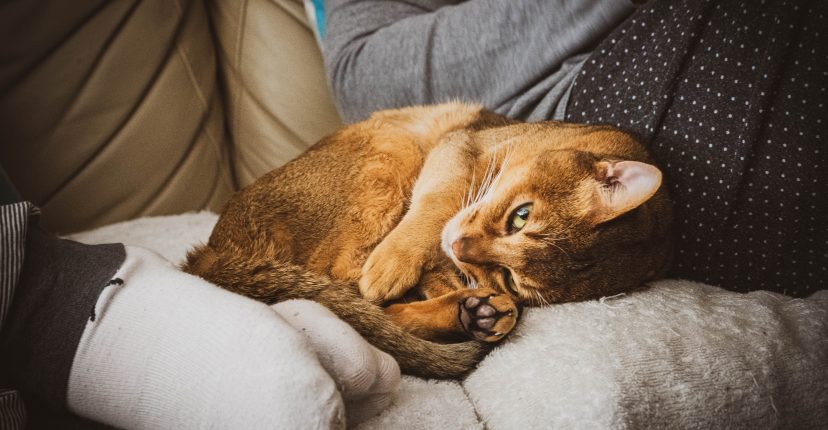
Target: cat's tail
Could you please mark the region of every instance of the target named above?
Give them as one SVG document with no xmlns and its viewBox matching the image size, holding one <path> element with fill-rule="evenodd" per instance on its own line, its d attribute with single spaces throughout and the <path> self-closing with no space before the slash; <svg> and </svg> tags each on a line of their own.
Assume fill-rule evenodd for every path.
<svg viewBox="0 0 828 430">
<path fill-rule="evenodd" d="M 408 374 L 431 378 L 459 378 L 471 371 L 488 351 L 489 346 L 476 341 L 448 344 L 435 343 L 417 337 L 407 332 L 389 318 L 382 308 L 366 300 L 358 293 L 357 286 L 331 280 L 326 277 L 312 273 L 299 266 L 282 262 L 265 255 L 257 256 L 247 252 L 217 251 L 207 245 L 191 250 L 184 265 L 184 270 L 226 289 L 266 303 L 271 304 L 291 299 L 306 299 L 315 301 L 325 306 L 353 327 L 374 346 L 392 355 L 398 362 L 402 371 Z"/>
</svg>

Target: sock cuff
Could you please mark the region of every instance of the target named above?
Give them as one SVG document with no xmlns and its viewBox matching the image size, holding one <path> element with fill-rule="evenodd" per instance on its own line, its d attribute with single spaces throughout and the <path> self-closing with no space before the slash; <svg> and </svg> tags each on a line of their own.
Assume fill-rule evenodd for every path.
<svg viewBox="0 0 828 430">
<path fill-rule="evenodd" d="M 15 387 L 59 410 L 66 409 L 66 397 L 69 375 L 77 346 L 101 292 L 126 258 L 123 244 L 89 245 L 54 237 L 35 227 L 30 227 L 27 232 L 24 262 L 0 341 L 4 353 L 1 359 L 9 381 Z"/>
</svg>

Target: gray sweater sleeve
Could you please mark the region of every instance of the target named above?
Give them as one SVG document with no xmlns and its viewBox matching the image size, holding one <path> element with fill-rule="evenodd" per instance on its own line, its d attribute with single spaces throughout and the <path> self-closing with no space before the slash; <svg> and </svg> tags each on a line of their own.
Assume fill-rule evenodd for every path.
<svg viewBox="0 0 828 430">
<path fill-rule="evenodd" d="M 473 0 L 465 2 L 430 0 L 327 0 L 325 4 L 326 25 L 323 52 L 329 83 L 340 113 L 346 121 L 357 121 L 380 109 L 453 100 L 476 101 L 500 113 L 525 119 L 541 119 L 551 117 L 556 105 L 568 87 L 592 46 L 635 9 L 630 0 Z"/>
</svg>

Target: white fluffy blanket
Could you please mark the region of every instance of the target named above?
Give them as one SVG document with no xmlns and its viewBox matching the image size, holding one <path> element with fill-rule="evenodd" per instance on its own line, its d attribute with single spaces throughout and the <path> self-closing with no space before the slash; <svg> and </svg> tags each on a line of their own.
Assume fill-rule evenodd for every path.
<svg viewBox="0 0 828 430">
<path fill-rule="evenodd" d="M 598 301 L 567 304 L 526 311 L 517 329 L 463 382 L 424 380 L 407 376 L 391 408 L 359 427 L 365 429 L 405 428 L 412 429 L 645 428 L 828 428 L 828 289 L 802 300 L 766 292 L 740 294 L 701 284 L 679 280 L 663 280 L 637 292 Z M 176 216 L 144 218 L 73 235 L 73 239 L 89 243 L 121 242 L 152 248 L 174 262 L 181 262 L 189 246 L 206 240 L 217 218 L 215 214 L 203 212 Z"/>
</svg>

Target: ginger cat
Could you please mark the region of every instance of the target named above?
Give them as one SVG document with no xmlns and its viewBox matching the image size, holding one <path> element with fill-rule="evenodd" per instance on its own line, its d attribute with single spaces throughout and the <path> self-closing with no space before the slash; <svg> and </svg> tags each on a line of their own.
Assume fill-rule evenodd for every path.
<svg viewBox="0 0 828 430">
<path fill-rule="evenodd" d="M 670 204 L 661 184 L 661 172 L 650 164 L 646 150 L 632 137 L 614 128 L 567 124 L 558 122 L 519 123 L 468 104 L 450 103 L 377 112 L 368 120 L 344 128 L 319 142 L 300 157 L 260 178 L 230 199 L 207 244 L 191 251 L 184 269 L 227 289 L 269 303 L 295 298 L 314 299 L 331 309 L 376 346 L 395 356 L 404 372 L 427 377 L 449 378 L 462 376 L 475 366 L 491 344 L 503 338 L 516 324 L 519 304 L 537 305 L 593 298 L 629 290 L 664 273 L 670 260 Z"/>
</svg>

